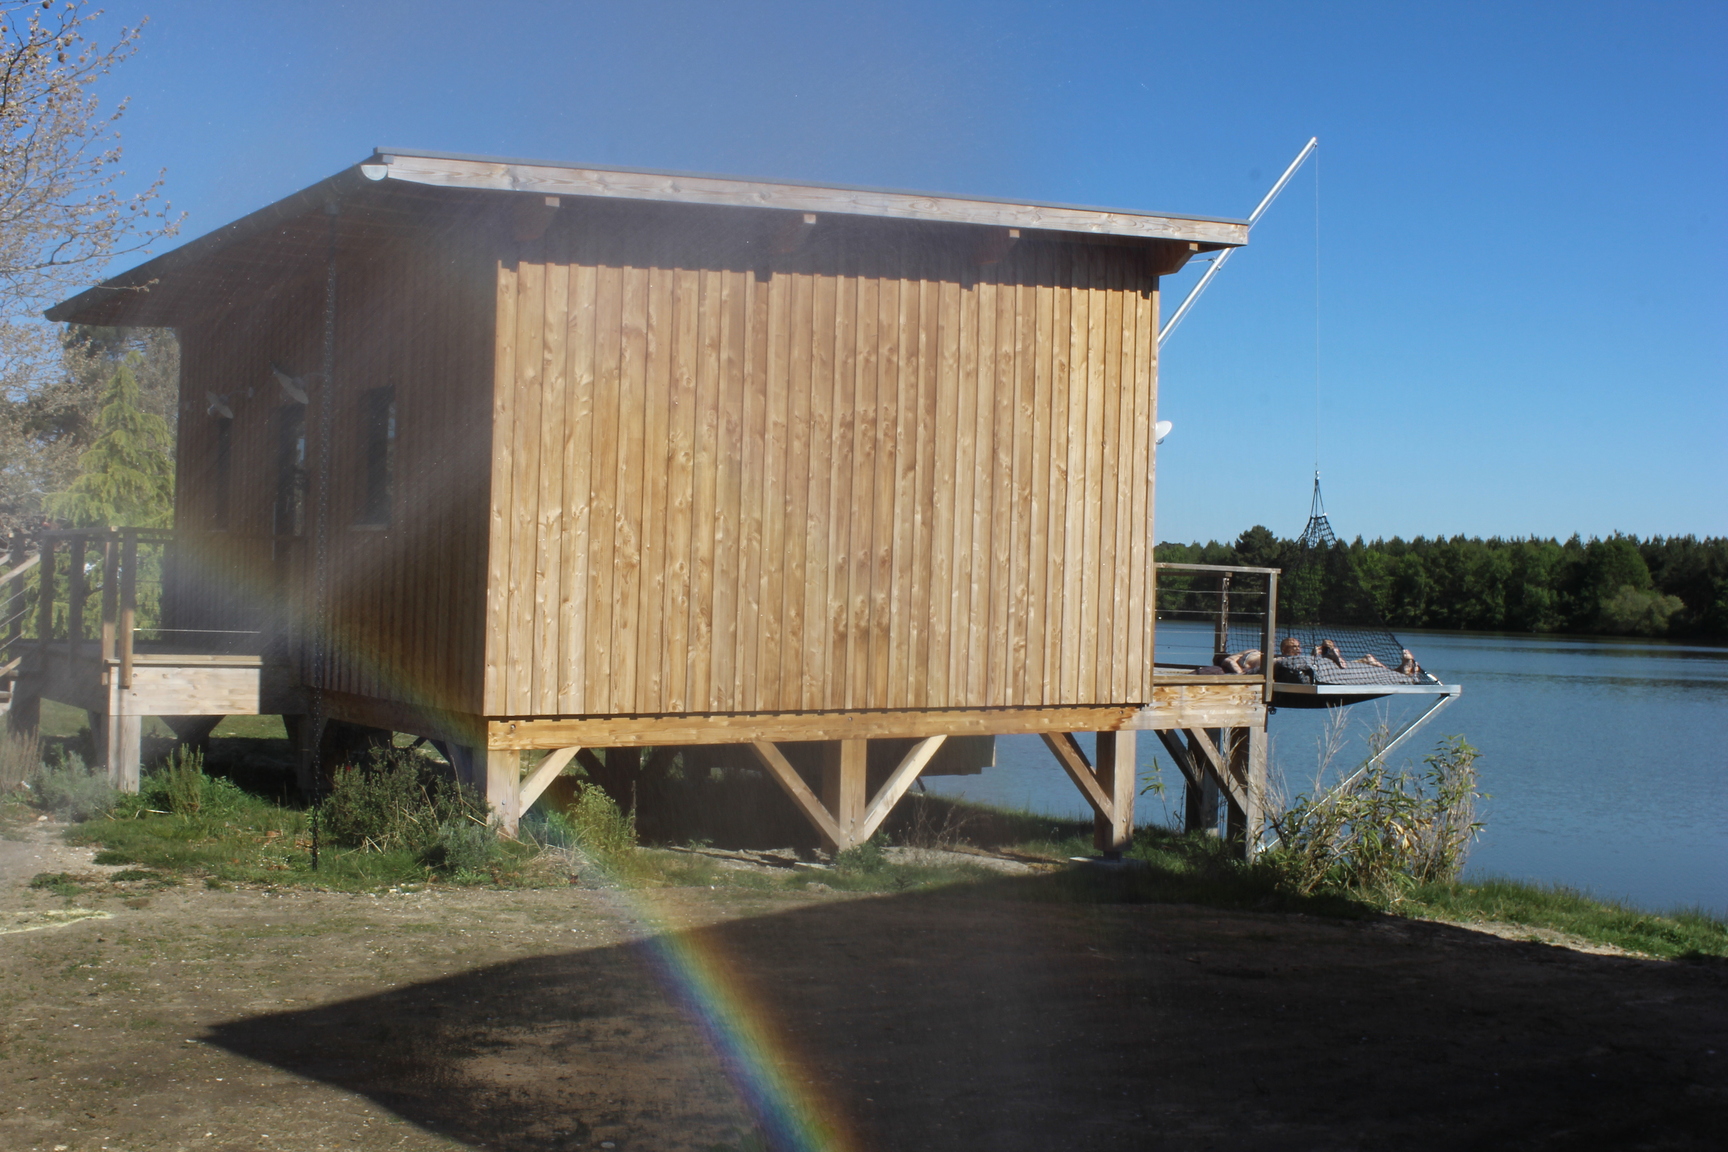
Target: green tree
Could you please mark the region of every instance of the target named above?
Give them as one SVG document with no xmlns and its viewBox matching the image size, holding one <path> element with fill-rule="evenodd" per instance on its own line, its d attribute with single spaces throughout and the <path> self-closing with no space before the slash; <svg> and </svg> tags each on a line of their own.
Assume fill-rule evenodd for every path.
<svg viewBox="0 0 1728 1152">
<path fill-rule="evenodd" d="M 96 440 L 80 459 L 80 474 L 68 490 L 49 498 L 51 513 L 75 526 L 116 526 L 167 527 L 172 519 L 173 493 L 172 439 L 165 419 L 141 408 L 141 394 L 134 370 L 138 358 L 130 356 L 116 367 L 104 396 Z"/>
</svg>

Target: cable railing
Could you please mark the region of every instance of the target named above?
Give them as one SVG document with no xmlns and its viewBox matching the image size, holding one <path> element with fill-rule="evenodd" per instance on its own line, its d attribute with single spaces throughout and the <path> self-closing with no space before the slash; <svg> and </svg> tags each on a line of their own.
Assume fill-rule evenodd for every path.
<svg viewBox="0 0 1728 1152">
<path fill-rule="evenodd" d="M 1156 590 L 1156 665 L 1160 668 L 1188 670 L 1220 667 L 1220 660 L 1255 652 L 1253 667 L 1242 672 L 1263 677 L 1266 702 L 1272 699 L 1274 662 L 1269 656 L 1277 648 L 1277 612 L 1279 569 L 1267 568 L 1158 562 Z"/>
</svg>

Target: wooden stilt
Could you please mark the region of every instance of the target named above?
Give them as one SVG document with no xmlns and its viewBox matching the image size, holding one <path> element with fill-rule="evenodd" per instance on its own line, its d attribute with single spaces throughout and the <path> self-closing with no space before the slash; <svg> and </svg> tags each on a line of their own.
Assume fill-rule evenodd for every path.
<svg viewBox="0 0 1728 1152">
<path fill-rule="evenodd" d="M 1206 751 L 1210 745 L 1203 732 L 1188 731 L 1188 755 L 1200 778 L 1198 782 L 1190 781 L 1185 794 L 1185 832 L 1203 831 L 1216 835 L 1218 820 L 1218 808 L 1220 792 L 1218 776 Z"/>
<path fill-rule="evenodd" d="M 866 790 L 867 740 L 846 740 L 831 743 L 824 758 L 821 798 L 841 834 L 838 846 L 841 851 L 856 846 L 860 841 L 857 834 L 865 813 L 867 797 Z"/>
<path fill-rule="evenodd" d="M 1116 858 L 1131 843 L 1133 832 L 1136 774 L 1136 735 L 1132 730 L 1097 733 L 1097 761 L 1095 773 L 1100 789 L 1111 800 L 1108 814 L 1094 811 L 1094 844 L 1108 858 Z"/>
<path fill-rule="evenodd" d="M 1244 854 L 1250 860 L 1257 854 L 1262 830 L 1266 816 L 1269 732 L 1264 723 L 1247 729 L 1247 779 Z"/>
<path fill-rule="evenodd" d="M 776 746 L 769 741 L 756 741 L 750 746 L 769 773 L 817 829 L 827 845 L 834 850 L 841 850 L 846 837 L 835 821 L 832 815 Z"/>
<path fill-rule="evenodd" d="M 575 747 L 553 750 L 529 775 L 523 778 L 519 787 L 518 800 L 520 813 L 526 813 L 540 797 L 555 778 L 559 776 L 582 749 Z"/>
<path fill-rule="evenodd" d="M 1223 758 L 1232 783 L 1247 778 L 1248 729 L 1239 727 L 1222 728 L 1220 744 Z M 1246 793 L 1231 789 L 1226 795 L 1226 838 L 1234 846 L 1241 848 L 1246 845 L 1248 822 Z"/>
<path fill-rule="evenodd" d="M 501 832 L 506 836 L 515 837 L 518 828 L 521 805 L 520 801 L 521 787 L 520 765 L 521 753 L 513 749 L 488 749 L 485 753 L 485 797 Z"/>
</svg>

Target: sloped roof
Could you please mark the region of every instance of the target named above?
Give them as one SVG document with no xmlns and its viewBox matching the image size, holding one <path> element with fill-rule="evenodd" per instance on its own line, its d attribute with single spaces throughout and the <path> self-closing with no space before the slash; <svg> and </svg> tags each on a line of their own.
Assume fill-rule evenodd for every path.
<svg viewBox="0 0 1728 1152">
<path fill-rule="evenodd" d="M 397 235 L 408 220 L 422 216 L 430 201 L 490 201 L 500 194 L 533 194 L 575 199 L 638 201 L 841 215 L 1028 230 L 1127 242 L 1182 241 L 1202 252 L 1247 243 L 1246 221 L 872 188 L 620 168 L 381 148 L 365 161 L 82 292 L 45 312 L 49 320 L 92 324 L 171 325 L 190 312 L 216 304 L 246 284 L 274 281 L 321 257 L 330 244 Z M 339 215 L 325 210 L 340 203 Z"/>
</svg>

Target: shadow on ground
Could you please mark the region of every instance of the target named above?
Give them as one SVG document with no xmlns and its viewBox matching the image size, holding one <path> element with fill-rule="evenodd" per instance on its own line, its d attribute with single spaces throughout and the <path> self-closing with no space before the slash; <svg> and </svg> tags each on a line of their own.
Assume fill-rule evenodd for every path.
<svg viewBox="0 0 1728 1152">
<path fill-rule="evenodd" d="M 367 1096 L 425 1128 L 474 1146 L 523 1152 L 581 1147 L 700 1149 L 762 1147 L 765 1131 L 709 1042 L 684 984 L 658 961 L 669 942 L 748 1007 L 792 1096 L 816 1103 L 847 1147 L 885 1149 L 1372 1148 L 1706 1148 L 1728 1130 L 1728 975 L 1716 968 L 1592 956 L 1425 923 L 1225 912 L 1191 906 L 1076 902 L 1060 878 L 1036 877 L 902 896 L 814 903 L 637 944 L 523 959 L 315 1009 L 250 1017 L 216 1027 L 208 1039 L 236 1053 Z"/>
</svg>

